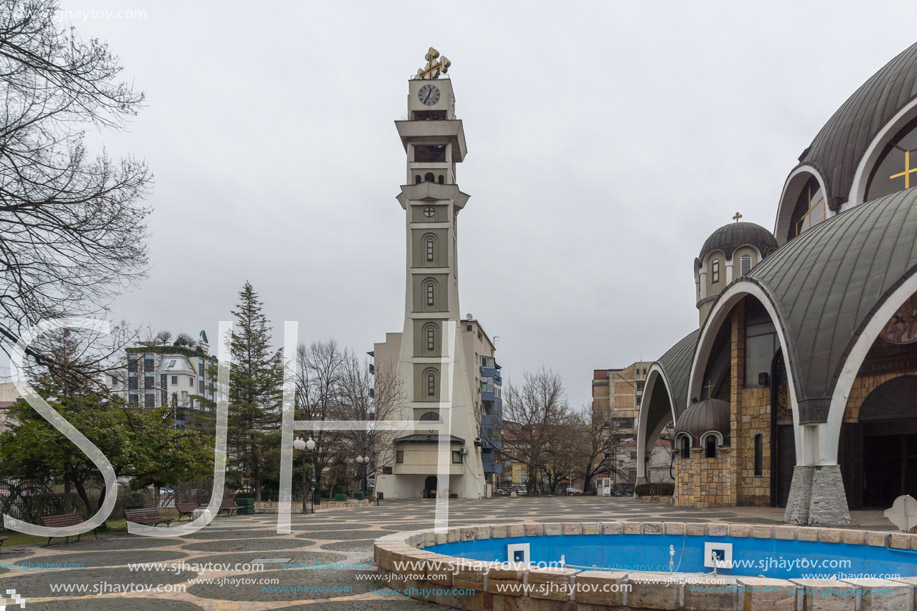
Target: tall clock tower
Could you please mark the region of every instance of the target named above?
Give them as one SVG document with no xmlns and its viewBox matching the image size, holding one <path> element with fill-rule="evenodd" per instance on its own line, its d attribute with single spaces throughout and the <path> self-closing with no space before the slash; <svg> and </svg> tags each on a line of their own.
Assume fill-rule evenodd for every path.
<svg viewBox="0 0 917 611">
<path fill-rule="evenodd" d="M 389 498 L 404 498 L 455 492 L 460 498 L 477 498 L 484 493 L 484 477 L 472 383 L 464 362 L 458 291 L 457 242 L 457 218 L 470 196 L 460 191 L 456 183 L 456 165 L 462 162 L 467 152 L 462 122 L 455 117 L 455 99 L 451 80 L 439 76 L 447 71 L 450 62 L 430 48 L 427 65 L 409 84 L 407 120 L 395 122 L 407 158 L 406 179 L 397 198 L 406 214 L 406 285 L 405 316 L 398 363 L 402 401 L 393 418 L 418 422 L 415 430 L 394 439 L 393 450 L 397 456 L 392 473 L 377 480 L 377 487 Z M 448 482 L 441 481 L 437 463 L 439 440 L 434 429 L 423 429 L 423 422 L 449 423 Z"/>
</svg>

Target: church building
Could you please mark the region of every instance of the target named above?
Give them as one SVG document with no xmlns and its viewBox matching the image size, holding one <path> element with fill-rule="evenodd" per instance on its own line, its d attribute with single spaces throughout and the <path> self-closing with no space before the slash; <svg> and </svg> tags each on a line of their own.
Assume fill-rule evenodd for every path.
<svg viewBox="0 0 917 611">
<path fill-rule="evenodd" d="M 690 507 L 751 505 L 785 507 L 785 521 L 795 524 L 846 525 L 852 508 L 888 508 L 899 494 L 917 495 L 917 157 L 912 168 L 910 154 L 917 151 L 917 43 L 893 59 L 866 82 L 836 111 L 792 166 L 777 204 L 774 232 L 736 217 L 708 237 L 694 262 L 699 328 L 678 341 L 649 368 L 638 420 L 638 483 L 645 481 L 647 455 L 666 423 L 675 421 L 675 505 Z"/>
</svg>

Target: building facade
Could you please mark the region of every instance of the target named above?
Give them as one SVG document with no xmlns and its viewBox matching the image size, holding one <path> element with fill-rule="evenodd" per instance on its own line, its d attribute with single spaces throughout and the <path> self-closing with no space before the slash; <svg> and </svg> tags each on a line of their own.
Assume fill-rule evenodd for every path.
<svg viewBox="0 0 917 611">
<path fill-rule="evenodd" d="M 466 368 L 473 391 L 475 420 L 478 426 L 483 468 L 486 481 L 494 489 L 498 488 L 503 468 L 499 456 L 503 449 L 502 436 L 502 381 L 501 368 L 495 359 L 496 349 L 494 343 L 484 330 L 480 323 L 469 315 L 461 324 L 466 364 Z"/>
<path fill-rule="evenodd" d="M 650 367 L 638 426 L 639 459 L 667 421 L 676 421 L 676 504 L 683 506 L 771 505 L 785 507 L 785 521 L 796 524 L 845 525 L 851 508 L 890 506 L 898 495 L 917 495 L 917 189 L 910 154 L 917 151 L 917 45 L 912 45 L 875 74 L 838 109 L 794 163 L 778 200 L 774 233 L 736 217 L 707 238 L 694 264 L 700 327 L 682 339 Z M 640 461 L 637 478 L 646 477 L 644 461 Z"/>
<path fill-rule="evenodd" d="M 399 337 L 387 335 L 386 346 L 377 346 L 373 353 L 393 363 L 403 396 L 391 414 L 391 419 L 413 424 L 395 439 L 382 458 L 382 473 L 376 478 L 376 489 L 390 499 L 452 494 L 461 498 L 481 498 L 486 492 L 479 421 L 475 416 L 475 403 L 479 394 L 472 388 L 459 316 L 458 281 L 458 217 L 469 199 L 456 185 L 456 168 L 467 152 L 462 121 L 455 117 L 455 99 L 451 79 L 438 77 L 448 68 L 448 62 L 431 48 L 426 69 L 408 83 L 407 119 L 395 123 L 406 154 L 406 182 L 397 198 L 406 216 L 406 286 L 404 327 Z M 445 476 L 439 470 L 440 439 L 447 436 L 449 462 Z M 375 363 L 377 373 L 382 363 Z"/>
<path fill-rule="evenodd" d="M 192 420 L 195 414 L 213 412 L 217 379 L 217 358 L 208 353 L 206 343 L 193 348 L 183 346 L 141 345 L 127 348 L 125 368 L 109 372 L 106 382 L 111 390 L 124 398 L 129 406 L 148 409 L 168 407 L 174 410 L 176 428 L 184 428 Z"/>
<path fill-rule="evenodd" d="M 638 416 L 643 397 L 647 373 L 653 362 L 639 361 L 622 368 L 608 369 L 597 369 L 593 371 L 592 390 L 593 409 L 596 416 L 601 419 L 607 434 L 612 440 L 610 462 L 612 469 L 607 475 L 615 485 L 634 485 L 637 478 L 637 447 L 636 440 Z M 671 436 L 657 436 L 658 443 L 654 444 L 647 459 L 653 466 L 649 480 L 660 484 L 673 481 L 669 474 L 670 446 Z"/>
</svg>

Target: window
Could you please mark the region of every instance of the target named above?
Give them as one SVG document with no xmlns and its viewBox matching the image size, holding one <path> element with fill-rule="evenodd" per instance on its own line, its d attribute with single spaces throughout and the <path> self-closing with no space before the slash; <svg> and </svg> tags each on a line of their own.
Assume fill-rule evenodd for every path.
<svg viewBox="0 0 917 611">
<path fill-rule="evenodd" d="M 429 372 L 427 375 L 427 396 L 431 397 L 435 396 L 436 376 L 434 372 Z"/>
<path fill-rule="evenodd" d="M 401 464 L 404 462 L 404 451 L 398 450 L 400 451 L 396 451 L 396 463 Z"/>
<path fill-rule="evenodd" d="M 681 458 L 690 458 L 690 439 L 686 435 L 681 437 L 680 444 L 681 442 Z"/>
<path fill-rule="evenodd" d="M 426 261 L 430 262 L 434 261 L 434 240 L 432 237 L 428 237 L 425 242 L 426 252 Z"/>
<path fill-rule="evenodd" d="M 711 270 L 711 282 L 714 284 L 718 283 L 720 274 L 719 269 L 719 259 L 714 259 L 712 263 Z"/>
<path fill-rule="evenodd" d="M 912 156 L 917 150 L 917 121 L 912 121 L 901 129 L 892 141 L 886 148 L 871 174 L 866 193 L 865 201 L 869 201 L 901 190 L 917 186 L 917 155 Z"/>
<path fill-rule="evenodd" d="M 715 435 L 708 435 L 705 441 L 705 458 L 716 458 L 717 454 L 717 447 L 716 443 L 717 441 Z"/>
<path fill-rule="evenodd" d="M 155 408 L 155 390 L 146 390 L 144 394 L 144 408 Z"/>
<path fill-rule="evenodd" d="M 439 415 L 435 412 L 426 412 L 421 416 L 420 421 L 434 421 L 439 422 Z"/>
<path fill-rule="evenodd" d="M 750 255 L 741 255 L 741 275 L 747 275 L 750 271 L 752 264 L 752 260 Z"/>
<path fill-rule="evenodd" d="M 435 182 L 435 177 L 433 173 L 429 172 L 425 174 L 424 179 L 425 182 Z"/>
<path fill-rule="evenodd" d="M 826 198 L 816 177 L 812 176 L 800 193 L 792 215 L 792 221 L 788 238 L 797 236 L 824 220 L 827 213 Z"/>
<path fill-rule="evenodd" d="M 453 451 L 452 452 L 452 463 L 455 464 L 462 464 L 463 461 L 462 456 L 462 452 L 459 450 L 455 450 Z"/>
<path fill-rule="evenodd" d="M 435 327 L 431 325 L 427 327 L 427 351 L 435 351 Z"/>
<path fill-rule="evenodd" d="M 754 472 L 755 476 L 761 476 L 763 473 L 763 436 L 760 434 L 756 434 L 754 440 Z"/>
<path fill-rule="evenodd" d="M 433 282 L 427 282 L 426 287 L 426 304 L 429 306 L 435 306 L 435 301 L 434 286 Z"/>
<path fill-rule="evenodd" d="M 429 206 L 424 208 L 423 213 L 426 218 L 433 218 L 435 215 L 435 208 Z M 419 176 L 418 178 L 418 183 L 419 181 Z"/>
<path fill-rule="evenodd" d="M 178 376 L 172 376 L 171 381 L 171 382 L 173 385 L 177 385 L 178 383 Z"/>
<path fill-rule="evenodd" d="M 444 184 L 444 176 L 442 175 L 438 175 L 438 184 Z"/>
<path fill-rule="evenodd" d="M 194 385 L 194 379 L 193 377 L 189 377 L 188 379 L 189 383 L 189 386 L 193 387 Z"/>
</svg>

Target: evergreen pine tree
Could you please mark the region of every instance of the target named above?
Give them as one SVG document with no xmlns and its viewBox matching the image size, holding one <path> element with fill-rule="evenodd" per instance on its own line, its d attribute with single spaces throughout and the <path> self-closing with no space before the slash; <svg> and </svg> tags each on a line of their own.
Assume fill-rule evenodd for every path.
<svg viewBox="0 0 917 611">
<path fill-rule="evenodd" d="M 271 349 L 271 328 L 262 311 L 262 303 L 247 280 L 239 294 L 240 300 L 234 312 L 235 324 L 231 342 L 232 366 L 230 376 L 230 393 L 228 439 L 230 464 L 237 473 L 251 479 L 256 501 L 262 501 L 262 483 L 267 477 L 269 459 L 276 449 L 271 446 L 276 442 L 281 416 L 282 390 L 282 359 L 279 351 Z"/>
</svg>

